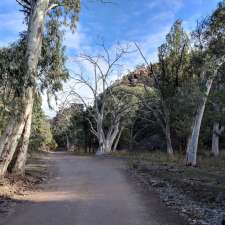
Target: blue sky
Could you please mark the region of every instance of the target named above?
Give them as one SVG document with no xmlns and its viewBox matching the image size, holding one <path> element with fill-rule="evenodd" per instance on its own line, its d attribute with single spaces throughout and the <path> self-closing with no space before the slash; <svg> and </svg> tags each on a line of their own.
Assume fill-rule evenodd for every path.
<svg viewBox="0 0 225 225">
<path fill-rule="evenodd" d="M 74 35 L 70 31 L 66 32 L 64 44 L 67 46 L 67 55 L 72 56 L 81 52 L 93 53 L 97 51 L 96 44 L 103 40 L 110 49 L 113 46 L 118 42 L 127 43 L 138 42 L 147 56 L 153 60 L 157 57 L 157 47 L 164 41 L 165 35 L 169 30 L 171 26 L 176 19 L 182 19 L 185 28 L 189 32 L 194 29 L 197 20 L 210 14 L 220 0 L 111 0 L 114 4 L 108 4 L 96 3 L 96 0 L 82 0 L 82 8 L 77 31 Z M 0 0 L 0 46 L 6 46 L 17 39 L 19 32 L 25 29 L 23 22 L 23 14 L 19 11 L 19 7 L 15 0 Z M 129 69 L 141 62 L 134 56 L 127 61 Z M 47 108 L 44 102 L 44 108 L 47 113 L 51 114 Z M 68 67 L 73 67 L 69 62 Z"/>
<path fill-rule="evenodd" d="M 67 51 L 69 55 L 81 50 L 84 51 L 91 48 L 94 48 L 96 44 L 100 39 L 104 39 L 108 46 L 112 46 L 115 42 L 120 41 L 132 42 L 135 41 L 142 43 L 151 42 L 155 42 L 156 46 L 152 43 L 149 48 L 156 48 L 158 43 L 160 44 L 163 40 L 165 35 L 174 21 L 178 18 L 184 20 L 184 25 L 188 30 L 192 30 L 195 26 L 196 20 L 209 14 L 216 6 L 219 1 L 217 0 L 113 0 L 114 4 L 107 4 L 97 3 L 93 0 L 83 0 L 82 8 L 77 32 L 73 35 L 69 32 L 66 37 L 65 43 L 67 46 Z M 23 23 L 23 15 L 19 11 L 19 7 L 15 0 L 0 0 L 0 47 L 14 41 L 17 37 L 19 32 L 25 29 Z"/>
<path fill-rule="evenodd" d="M 171 26 L 176 19 L 183 19 L 185 28 L 189 31 L 195 28 L 196 20 L 207 15 L 216 7 L 218 0 L 113 0 L 114 4 L 109 4 L 91 3 L 86 0 L 84 0 L 85 3 L 81 12 L 80 21 L 78 28 L 78 33 L 75 45 L 76 50 L 79 46 L 79 50 L 85 50 L 89 48 L 93 48 L 100 38 L 104 39 L 108 46 L 112 46 L 117 41 L 131 42 L 136 41 L 146 45 L 143 47 L 147 47 L 149 51 L 155 51 L 156 47 L 164 40 L 165 35 L 169 30 Z M 69 53 L 73 53 L 73 44 L 71 41 Z"/>
</svg>

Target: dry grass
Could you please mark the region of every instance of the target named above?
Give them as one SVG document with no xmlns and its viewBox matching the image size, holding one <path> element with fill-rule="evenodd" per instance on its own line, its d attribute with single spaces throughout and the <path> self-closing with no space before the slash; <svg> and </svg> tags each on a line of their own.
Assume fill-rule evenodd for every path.
<svg viewBox="0 0 225 225">
<path fill-rule="evenodd" d="M 129 161 L 132 162 L 136 162 L 141 161 L 150 164 L 166 165 L 177 166 L 185 166 L 185 156 L 181 154 L 175 154 L 172 158 L 167 155 L 167 154 L 163 152 L 156 151 L 154 152 L 138 152 L 130 153 L 129 156 Z M 213 157 L 208 154 L 209 155 L 202 155 L 198 156 L 198 163 L 197 168 L 203 168 L 209 170 L 215 170 L 224 171 L 225 169 L 225 154 L 221 154 L 221 156 L 217 158 Z"/>
</svg>

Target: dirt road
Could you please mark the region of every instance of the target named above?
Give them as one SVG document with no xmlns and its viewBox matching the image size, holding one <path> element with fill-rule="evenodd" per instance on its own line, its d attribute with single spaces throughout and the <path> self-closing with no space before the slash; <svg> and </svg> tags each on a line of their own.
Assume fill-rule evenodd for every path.
<svg viewBox="0 0 225 225">
<path fill-rule="evenodd" d="M 125 166 L 122 161 L 108 158 L 94 157 L 86 157 L 74 156 L 64 153 L 55 153 L 48 156 L 49 163 L 54 165 L 52 170 L 56 171 L 56 175 L 46 184 L 43 185 L 43 190 L 29 194 L 22 199 L 26 202 L 20 204 L 15 214 L 10 217 L 3 223 L 9 225 L 183 225 L 186 223 L 183 220 L 161 204 L 156 193 L 149 193 L 147 196 L 140 192 L 132 180 L 126 177 L 124 170 Z"/>
</svg>

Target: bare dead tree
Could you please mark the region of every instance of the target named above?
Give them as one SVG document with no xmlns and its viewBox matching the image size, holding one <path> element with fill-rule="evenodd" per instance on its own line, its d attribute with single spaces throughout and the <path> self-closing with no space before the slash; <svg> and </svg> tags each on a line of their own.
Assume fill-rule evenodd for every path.
<svg viewBox="0 0 225 225">
<path fill-rule="evenodd" d="M 110 153 L 115 148 L 118 143 L 118 137 L 120 137 L 122 128 L 121 123 L 122 118 L 131 110 L 131 104 L 129 104 L 129 99 L 133 97 L 130 93 L 123 91 L 120 87 L 113 79 L 122 65 L 120 63 L 125 55 L 128 54 L 128 45 L 125 48 L 117 47 L 114 54 L 111 54 L 109 50 L 102 44 L 103 53 L 96 56 L 92 56 L 85 54 L 79 56 L 78 59 L 86 63 L 91 66 L 92 70 L 91 74 L 79 73 L 73 73 L 73 80 L 75 84 L 69 92 L 69 95 L 74 97 L 80 101 L 89 112 L 94 121 L 89 120 L 91 131 L 97 138 L 99 145 L 98 154 Z M 85 87 L 90 92 L 90 96 L 86 97 L 79 92 L 78 86 Z"/>
</svg>

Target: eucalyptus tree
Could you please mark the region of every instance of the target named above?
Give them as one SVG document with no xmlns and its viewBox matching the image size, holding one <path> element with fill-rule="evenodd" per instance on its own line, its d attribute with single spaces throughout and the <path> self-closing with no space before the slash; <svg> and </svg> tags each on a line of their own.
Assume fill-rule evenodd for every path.
<svg viewBox="0 0 225 225">
<path fill-rule="evenodd" d="M 214 102 L 213 105 L 213 110 L 212 112 L 214 113 L 213 120 L 212 138 L 211 153 L 216 157 L 218 157 L 220 153 L 219 142 L 220 142 L 220 138 L 222 135 L 225 129 L 224 112 L 224 105 L 221 106 L 221 104 L 216 102 Z M 223 94 L 224 96 L 224 93 L 220 93 Z"/>
<path fill-rule="evenodd" d="M 92 66 L 93 70 L 87 74 L 82 71 L 79 73 L 74 73 L 74 79 L 75 85 L 71 90 L 69 95 L 78 100 L 84 105 L 85 109 L 87 109 L 93 120 L 89 120 L 91 131 L 96 137 L 99 145 L 97 154 L 102 154 L 111 152 L 115 143 L 117 143 L 116 139 L 120 134 L 122 118 L 130 111 L 131 104 L 129 104 L 134 95 L 128 93 L 116 82 L 112 79 L 119 73 L 122 60 L 128 52 L 128 47 L 123 48 L 119 47 L 115 49 L 114 53 L 109 52 L 103 44 L 103 53 L 96 55 L 98 56 L 82 55 L 78 58 Z M 80 93 L 77 86 L 81 86 L 86 88 L 86 93 L 90 93 L 88 97 Z"/>
<path fill-rule="evenodd" d="M 88 152 L 88 140 L 90 137 L 89 135 L 90 133 L 88 120 L 85 118 L 87 117 L 86 110 L 85 111 L 83 105 L 80 105 L 77 109 L 72 112 L 71 118 L 71 122 L 69 126 L 68 125 L 68 130 L 70 130 L 70 134 L 69 139 L 73 146 L 73 149 L 76 150 L 81 151 L 79 150 L 84 150 L 84 152 Z"/>
<path fill-rule="evenodd" d="M 21 34 L 21 36 L 19 40 L 7 48 L 1 49 L 0 54 L 0 59 L 1 83 L 0 90 L 2 104 L 1 105 L 2 108 L 1 113 L 1 121 L 2 129 L 4 129 L 6 122 L 11 117 L 15 116 L 20 111 L 21 107 L 21 97 L 20 93 L 24 87 L 23 84 L 24 80 L 23 71 L 23 58 L 25 53 L 26 45 L 26 34 L 25 32 Z M 49 32 L 51 32 L 51 29 L 55 29 L 52 25 L 51 28 L 45 33 L 43 41 L 42 53 L 39 61 L 38 68 L 36 92 L 34 97 L 39 99 L 40 92 L 47 91 L 48 95 L 55 95 L 56 92 L 62 88 L 62 81 L 68 78 L 68 73 L 65 67 L 65 62 L 64 49 L 61 45 L 62 39 L 60 30 L 58 31 L 57 38 L 51 39 L 49 36 Z M 27 148 L 29 141 L 29 135 L 25 133 L 29 131 L 25 127 L 23 134 L 26 138 L 22 139 L 25 141 L 20 141 L 19 149 L 25 149 L 19 152 L 17 147 L 17 160 L 14 160 L 15 163 L 13 171 L 19 171 L 23 170 L 25 164 L 26 158 Z M 31 119 L 29 118 L 29 126 L 30 128 Z M 6 137 L 2 136 L 3 140 Z"/>
<path fill-rule="evenodd" d="M 73 140 L 75 135 L 74 134 L 74 129 L 73 127 L 74 121 L 73 119 L 75 116 L 83 111 L 83 108 L 81 104 L 71 104 L 67 106 L 63 105 L 61 105 L 55 117 L 53 118 L 52 123 L 52 131 L 55 138 L 61 148 L 66 148 L 67 151 L 69 151 L 74 141 Z"/>
<path fill-rule="evenodd" d="M 148 76 L 144 80 L 145 89 L 146 93 L 146 97 L 143 102 L 146 106 L 153 114 L 156 120 L 159 124 L 162 129 L 164 133 L 167 145 L 167 152 L 171 157 L 174 152 L 172 145 L 171 136 L 171 107 L 174 97 L 179 89 L 187 79 L 189 77 L 187 75 L 189 63 L 189 40 L 188 36 L 184 30 L 182 26 L 182 22 L 179 20 L 177 20 L 172 27 L 170 31 L 166 37 L 166 42 L 159 47 L 158 52 L 159 62 L 153 65 L 149 63 L 137 45 L 138 49 L 146 63 L 148 72 Z"/>
<path fill-rule="evenodd" d="M 1 48 L 0 51 L 0 117 L 1 123 L 0 134 L 4 129 L 9 118 L 14 112 L 18 110 L 19 100 L 20 100 L 19 95 L 20 95 L 23 81 L 23 75 L 22 71 L 21 66 L 23 62 L 23 58 L 25 53 L 25 35 L 26 34 L 22 33 L 18 41 L 12 44 L 8 47 Z M 0 152 L 1 155 L 1 149 Z"/>
<path fill-rule="evenodd" d="M 225 92 L 224 88 L 225 82 L 224 84 L 225 79 L 224 75 L 225 63 L 219 71 L 218 75 L 214 81 L 211 92 L 209 97 L 208 102 L 205 113 L 207 118 L 211 123 L 208 124 L 212 127 L 212 134 L 211 153 L 217 158 L 220 154 L 220 146 L 219 148 L 220 139 L 225 129 L 225 119 L 224 121 L 225 115 Z"/>
<path fill-rule="evenodd" d="M 36 89 L 36 85 L 38 73 L 38 65 L 41 54 L 43 39 L 45 32 L 45 27 L 47 30 L 54 25 L 57 28 L 61 27 L 63 25 L 69 25 L 72 30 L 75 29 L 80 9 L 80 0 L 16 0 L 22 6 L 22 10 L 25 14 L 27 25 L 27 32 L 25 54 L 23 58 L 23 66 L 22 68 L 24 76 L 23 83 L 23 87 L 20 94 L 21 102 L 21 106 L 15 118 L 9 120 L 9 122 L 2 135 L 0 145 L 1 158 L 0 167 L 0 176 L 4 175 L 12 159 L 21 138 L 23 143 L 21 150 L 23 157 L 17 159 L 24 161 L 26 155 L 28 143 L 29 143 L 30 129 L 34 96 Z M 50 36 L 55 37 L 57 29 L 52 29 Z M 18 168 L 18 172 L 23 172 L 23 169 Z M 20 164 L 24 166 L 24 163 Z"/>
<path fill-rule="evenodd" d="M 52 134 L 50 120 L 44 113 L 42 107 L 42 101 L 40 96 L 39 98 L 35 98 L 34 103 L 32 118 L 31 133 L 29 144 L 29 151 L 43 151 L 54 150 L 57 146 Z"/>
<path fill-rule="evenodd" d="M 186 164 L 188 165 L 195 166 L 197 163 L 197 151 L 200 131 L 202 120 L 204 114 L 205 108 L 210 91 L 212 87 L 213 82 L 218 75 L 219 70 L 225 61 L 225 2 L 223 1 L 219 3 L 217 8 L 210 17 L 199 23 L 195 33 L 193 33 L 195 38 L 196 38 L 195 47 L 192 60 L 194 69 L 194 76 L 197 78 L 201 92 L 201 96 L 198 100 L 194 116 L 190 134 L 188 140 L 186 152 Z"/>
<path fill-rule="evenodd" d="M 38 64 L 38 71 L 37 73 L 35 94 L 34 98 L 39 98 L 40 93 L 46 92 L 48 99 L 49 107 L 51 107 L 51 101 L 50 103 L 51 96 L 57 97 L 56 93 L 60 90 L 62 90 L 62 82 L 69 78 L 68 72 L 65 66 L 66 57 L 65 56 L 65 48 L 62 44 L 63 34 L 62 30 L 61 32 L 54 20 L 48 23 L 48 28 L 44 34 L 43 38 L 43 42 L 42 49 Z M 23 138 L 22 145 L 20 142 L 20 146 L 19 150 L 17 149 L 17 158 L 12 172 L 21 173 L 24 171 L 27 153 L 29 143 L 30 131 L 29 126 L 30 128 L 31 117 L 28 121 L 28 127 L 29 128 L 25 127 L 23 133 Z M 55 32 L 55 37 L 51 35 Z M 30 118 L 32 115 L 30 113 Z"/>
<path fill-rule="evenodd" d="M 109 146 L 112 146 L 109 151 L 116 151 L 122 134 L 125 129 L 129 129 L 130 136 L 129 145 L 129 149 L 130 151 L 133 143 L 133 135 L 134 137 L 133 128 L 133 123 L 135 122 L 136 116 L 136 112 L 138 108 L 139 101 L 134 92 L 136 92 L 140 91 L 138 87 L 132 87 L 125 85 L 121 84 L 115 85 L 117 86 L 112 85 L 112 87 L 109 87 L 110 91 L 106 99 L 105 116 L 104 122 L 103 125 L 105 127 L 104 131 L 110 128 L 114 122 L 116 117 L 118 117 L 119 123 L 119 130 L 116 136 L 116 138 L 112 138 L 111 145 Z"/>
</svg>

